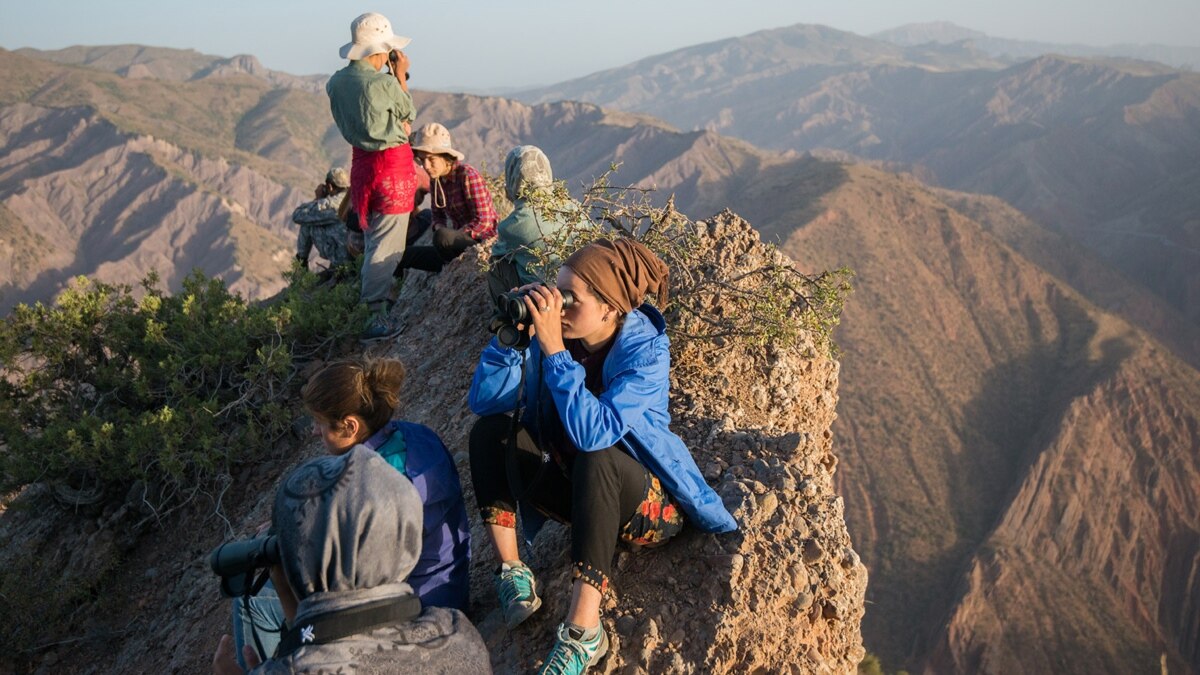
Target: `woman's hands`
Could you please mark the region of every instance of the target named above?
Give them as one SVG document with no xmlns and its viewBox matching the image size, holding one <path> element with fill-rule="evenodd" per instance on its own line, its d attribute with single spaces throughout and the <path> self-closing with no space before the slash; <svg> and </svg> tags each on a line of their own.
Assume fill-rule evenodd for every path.
<svg viewBox="0 0 1200 675">
<path fill-rule="evenodd" d="M 523 299 L 530 318 L 530 332 L 539 342 L 543 355 L 548 356 L 565 350 L 562 333 L 563 299 L 559 289 L 531 283 L 516 290 L 526 293 Z"/>
<path fill-rule="evenodd" d="M 391 50 L 388 55 L 389 66 L 393 75 L 398 81 L 402 89 L 406 92 L 408 91 L 407 81 L 408 79 L 410 62 L 409 58 L 403 51 L 397 50 Z"/>
</svg>

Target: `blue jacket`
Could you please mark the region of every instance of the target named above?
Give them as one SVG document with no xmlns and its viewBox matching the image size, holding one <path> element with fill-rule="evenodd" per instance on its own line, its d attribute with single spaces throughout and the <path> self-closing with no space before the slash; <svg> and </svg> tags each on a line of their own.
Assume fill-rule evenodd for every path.
<svg viewBox="0 0 1200 675">
<path fill-rule="evenodd" d="M 468 606 L 470 581 L 470 528 L 458 474 L 451 455 L 435 432 L 422 425 L 400 421 L 392 421 L 363 444 L 378 453 L 411 481 L 419 494 L 423 505 L 423 539 L 421 556 L 407 580 L 424 606 L 436 606 L 466 610 Z"/>
<path fill-rule="evenodd" d="M 569 438 L 581 452 L 597 451 L 620 444 L 629 454 L 656 476 L 693 524 L 705 532 L 726 532 L 736 529 L 737 524 L 713 489 L 708 486 L 684 442 L 669 429 L 669 343 L 662 315 L 648 303 L 628 314 L 605 361 L 602 373 L 604 392 L 597 398 L 585 388 L 585 370 L 566 350 L 542 359 L 538 342 L 533 340 L 526 365 L 522 424 L 536 432 L 535 412 L 539 396 L 547 392 L 553 401 Z M 482 353 L 469 392 L 469 406 L 478 416 L 505 413 L 516 409 L 523 361 L 519 351 L 499 346 L 494 338 Z"/>
</svg>

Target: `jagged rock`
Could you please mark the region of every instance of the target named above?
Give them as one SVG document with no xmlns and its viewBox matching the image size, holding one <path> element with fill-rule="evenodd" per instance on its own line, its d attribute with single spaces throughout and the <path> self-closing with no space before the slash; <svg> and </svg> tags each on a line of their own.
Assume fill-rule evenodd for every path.
<svg viewBox="0 0 1200 675">
<path fill-rule="evenodd" d="M 835 415 L 838 363 L 824 356 L 810 338 L 791 348 L 754 348 L 732 339 L 721 346 L 673 337 L 673 424 L 741 526 L 738 532 L 716 536 L 688 531 L 663 548 L 620 553 L 613 580 L 614 601 L 601 617 L 614 642 L 599 672 L 750 672 L 760 668 L 773 672 L 853 672 L 862 654 L 860 626 L 867 573 L 859 559 L 826 554 L 852 548 L 833 487 L 832 422 Z M 473 419 L 462 403 L 466 385 L 486 336 L 481 332 L 489 314 L 478 271 L 484 252 L 472 250 L 437 275 L 410 274 L 398 304 L 405 329 L 389 352 L 405 361 L 410 374 L 404 395 L 406 417 L 435 427 L 455 453 L 466 449 L 466 437 Z M 511 633 L 494 620 L 496 604 L 489 571 L 495 565 L 482 528 L 476 526 L 472 613 L 492 650 L 496 672 L 529 672 L 546 655 L 565 612 L 569 591 L 568 530 L 550 525 L 524 557 L 537 573 L 545 605 L 534 617 Z M 697 243 L 712 262 L 709 273 L 747 269 L 777 259 L 746 222 L 727 211 L 709 220 Z M 435 350 L 422 336 L 439 335 Z M 795 658 L 801 648 L 809 650 L 809 661 Z M 433 377 L 443 378 L 441 387 L 428 386 Z M 683 334 L 689 327 L 672 324 Z M 810 623 L 810 607 L 818 613 Z"/>
<path fill-rule="evenodd" d="M 688 529 L 668 545 L 655 549 L 621 550 L 601 618 L 610 637 L 610 652 L 595 671 L 601 673 L 853 672 L 863 653 L 861 629 L 867 572 L 852 550 L 839 499 L 834 495 L 831 424 L 835 416 L 838 365 L 807 339 L 790 349 L 761 349 L 730 339 L 721 346 L 675 338 L 672 401 L 673 426 L 694 453 L 740 521 L 739 531 L 714 537 Z M 197 672 L 206 670 L 219 635 L 229 630 L 229 605 L 220 598 L 206 560 L 208 552 L 229 533 L 248 535 L 269 516 L 275 483 L 288 467 L 322 451 L 311 443 L 288 453 L 287 460 L 248 469 L 222 498 L 222 512 L 236 519 L 221 525 L 207 505 L 172 523 L 172 537 L 145 536 L 133 543 L 101 535 L 113 518 L 133 518 L 135 499 L 82 520 L 64 511 L 0 520 L 0 538 L 60 551 L 47 561 L 91 586 L 108 571 L 103 562 L 123 554 L 139 584 L 115 601 L 130 621 L 114 639 L 111 613 L 98 613 L 80 626 L 81 633 L 106 648 L 57 652 L 55 670 L 101 670 L 107 672 Z M 466 393 L 490 314 L 479 267 L 486 252 L 474 249 L 436 275 L 408 275 L 394 314 L 405 328 L 395 342 L 372 347 L 371 352 L 403 359 L 409 372 L 401 396 L 403 418 L 434 427 L 453 453 L 473 506 L 466 454 L 468 432 L 475 418 L 466 407 Z M 538 614 L 512 632 L 504 627 L 492 586 L 493 557 L 481 524 L 475 523 L 470 617 L 485 638 L 498 673 L 529 672 L 548 654 L 555 628 L 565 615 L 571 582 L 568 528 L 550 523 L 523 557 L 537 573 L 544 603 Z M 713 219 L 698 240 L 717 269 L 735 270 L 774 258 L 746 222 L 727 212 Z M 768 372 L 793 372 L 785 392 L 774 382 L 767 401 L 756 400 L 753 393 Z M 817 547 L 835 554 L 808 561 L 804 553 Z M 27 496 L 51 499 L 34 487 Z"/>
</svg>

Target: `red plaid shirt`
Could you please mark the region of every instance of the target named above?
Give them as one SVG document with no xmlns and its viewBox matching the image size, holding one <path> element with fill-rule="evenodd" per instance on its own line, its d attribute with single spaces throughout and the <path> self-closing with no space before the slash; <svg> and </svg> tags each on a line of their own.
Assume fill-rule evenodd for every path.
<svg viewBox="0 0 1200 675">
<path fill-rule="evenodd" d="M 495 236 L 498 218 L 493 205 L 492 197 L 482 177 L 476 169 L 464 162 L 458 162 L 448 175 L 433 181 L 431 196 L 432 226 L 434 230 L 449 227 L 465 231 L 478 241 Z"/>
</svg>

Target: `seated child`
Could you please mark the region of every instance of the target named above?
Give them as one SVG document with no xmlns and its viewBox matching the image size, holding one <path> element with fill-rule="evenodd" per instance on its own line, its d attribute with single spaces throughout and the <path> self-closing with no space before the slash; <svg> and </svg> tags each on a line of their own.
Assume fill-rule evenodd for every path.
<svg viewBox="0 0 1200 675">
<path fill-rule="evenodd" d="M 399 360 L 354 358 L 329 364 L 310 378 L 302 390 L 302 402 L 314 420 L 314 431 L 331 454 L 340 455 L 361 444 L 375 451 L 412 482 L 421 498 L 423 509 L 423 538 L 420 558 L 407 581 L 424 606 L 437 606 L 465 610 L 468 605 L 470 554 L 469 526 L 458 474 L 451 455 L 435 432 L 423 425 L 391 419 L 399 406 L 399 392 L 406 372 Z M 252 620 L 265 654 L 261 655 L 264 660 L 271 656 L 279 639 L 284 615 L 272 588 L 266 587 L 252 600 L 249 615 L 240 602 L 235 602 L 234 621 L 235 653 L 240 661 L 243 644 L 254 644 L 249 625 Z"/>
<path fill-rule="evenodd" d="M 412 141 L 414 156 L 427 172 L 430 179 L 431 221 L 433 236 L 433 246 L 415 246 L 407 249 L 393 275 L 403 277 L 405 270 L 409 268 L 438 273 L 446 263 L 456 258 L 469 248 L 495 235 L 497 218 L 491 195 L 482 176 L 475 168 L 463 161 L 465 155 L 452 147 L 450 133 L 442 124 L 432 123 L 424 126 L 414 134 Z"/>
</svg>

